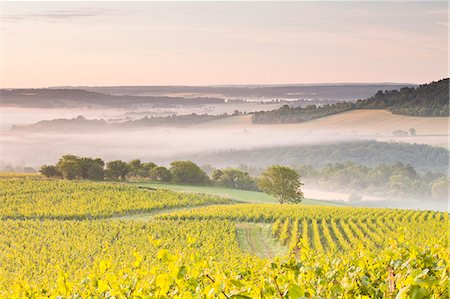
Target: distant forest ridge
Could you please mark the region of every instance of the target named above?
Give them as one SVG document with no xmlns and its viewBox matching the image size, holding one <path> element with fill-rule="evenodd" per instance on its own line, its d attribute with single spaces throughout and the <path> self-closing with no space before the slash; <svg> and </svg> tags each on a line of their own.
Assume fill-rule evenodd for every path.
<svg viewBox="0 0 450 299">
<path fill-rule="evenodd" d="M 130 108 L 141 105 L 150 105 L 154 107 L 170 107 L 182 105 L 209 105 L 225 103 L 228 99 L 243 100 L 247 99 L 268 100 L 308 100 L 312 102 L 321 100 L 334 102 L 343 100 L 354 101 L 361 98 L 366 98 L 374 94 L 379 90 L 396 89 L 413 85 L 407 84 L 347 84 L 292 85 L 266 86 L 183 86 L 115 87 L 67 87 L 32 89 L 0 89 L 0 97 L 4 106 L 11 106 L 41 108 L 70 108 L 87 107 L 95 108 L 100 107 L 123 108 Z"/>
<path fill-rule="evenodd" d="M 103 107 L 118 108 L 127 107 L 131 108 L 134 106 L 149 104 L 155 107 L 168 107 L 180 105 L 200 105 L 224 103 L 224 99 L 209 97 L 186 98 L 182 97 L 152 96 L 111 95 L 96 92 L 77 89 L 2 89 L 0 92 L 0 97 L 4 106 L 30 107 L 33 108 L 76 108 L 85 107 L 90 108 Z"/>
<path fill-rule="evenodd" d="M 193 114 L 179 115 L 173 115 L 161 117 L 148 117 L 146 116 L 135 120 L 115 121 L 100 119 L 87 119 L 81 115 L 75 118 L 65 119 L 60 119 L 44 120 L 28 125 L 16 125 L 12 126 L 12 130 L 33 131 L 87 131 L 115 129 L 121 129 L 147 127 L 158 126 L 179 127 L 183 127 L 195 125 L 232 116 L 231 114 L 212 115 L 206 114 Z"/>
<path fill-rule="evenodd" d="M 412 87 L 416 85 L 406 83 L 343 83 L 339 84 L 290 84 L 268 85 L 227 85 L 205 86 L 116 86 L 94 87 L 83 86 L 79 87 L 65 87 L 71 89 L 75 88 L 109 94 L 128 95 L 154 95 L 183 94 L 190 96 L 198 94 L 202 94 L 206 95 L 211 94 L 217 95 L 218 97 L 243 99 L 247 98 L 288 99 L 292 100 L 311 99 L 320 99 L 329 100 L 333 99 L 348 100 L 354 100 L 371 96 L 379 90 L 399 89 L 403 87 Z"/>
<path fill-rule="evenodd" d="M 399 114 L 413 116 L 427 116 L 436 117 L 449 116 L 449 78 L 416 87 L 403 87 L 399 90 L 395 89 L 382 91 L 380 90 L 373 96 L 364 100 L 359 100 L 355 102 L 343 102 L 319 106 L 313 105 L 305 107 L 293 107 L 286 105 L 276 110 L 261 112 L 256 112 L 252 117 L 253 123 L 295 123 L 302 122 L 329 115 L 357 109 L 386 109 L 395 114 Z"/>
<path fill-rule="evenodd" d="M 385 164 L 389 165 L 399 163 L 408 164 L 415 168 L 419 173 L 433 172 L 437 173 L 446 174 L 449 166 L 449 151 L 444 148 L 437 147 L 421 144 L 412 144 L 392 142 L 380 142 L 371 140 L 365 141 L 357 141 L 333 143 L 325 143 L 309 145 L 281 146 L 275 147 L 259 148 L 244 150 L 229 150 L 187 157 L 199 164 L 209 164 L 219 167 L 246 165 L 253 168 L 263 168 L 269 165 L 277 164 L 295 167 L 301 165 L 309 165 L 315 168 L 321 168 L 334 163 L 341 163 L 349 161 L 361 165 L 371 167 L 377 166 L 381 164 Z"/>
</svg>

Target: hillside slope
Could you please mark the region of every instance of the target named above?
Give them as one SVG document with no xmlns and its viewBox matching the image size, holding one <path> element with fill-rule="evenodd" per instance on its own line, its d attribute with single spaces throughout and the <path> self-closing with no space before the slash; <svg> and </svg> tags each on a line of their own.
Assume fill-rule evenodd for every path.
<svg viewBox="0 0 450 299">
<path fill-rule="evenodd" d="M 247 115 L 227 118 L 202 124 L 198 127 L 213 129 L 214 128 L 232 128 L 244 130 L 248 137 L 258 134 L 267 138 L 276 133 L 279 138 L 283 135 L 295 136 L 291 138 L 291 143 L 310 143 L 325 140 L 338 140 L 373 139 L 381 141 L 391 141 L 411 143 L 426 144 L 435 146 L 448 147 L 448 137 L 449 117 L 418 117 L 392 114 L 393 113 L 386 110 L 366 109 L 360 109 L 340 113 L 315 119 L 305 122 L 298 123 L 270 124 L 254 124 L 251 120 L 251 116 Z M 409 133 L 410 128 L 415 130 L 414 136 Z"/>
<path fill-rule="evenodd" d="M 399 90 L 393 90 L 379 91 L 373 96 L 364 100 L 359 100 L 355 103 L 345 102 L 321 106 L 311 105 L 307 107 L 291 107 L 287 105 L 275 110 L 258 112 L 253 115 L 252 120 L 255 123 L 292 123 L 303 122 L 322 117 L 347 111 L 358 109 L 385 109 L 396 114 L 415 116 L 444 117 L 449 115 L 449 79 L 447 78 L 436 82 L 433 82 L 416 87 L 404 87 Z"/>
</svg>

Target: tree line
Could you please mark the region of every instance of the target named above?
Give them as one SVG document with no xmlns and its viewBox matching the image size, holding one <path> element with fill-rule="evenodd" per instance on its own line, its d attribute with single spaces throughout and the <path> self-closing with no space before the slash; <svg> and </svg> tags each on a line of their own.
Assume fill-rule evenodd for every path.
<svg viewBox="0 0 450 299">
<path fill-rule="evenodd" d="M 350 161 L 339 163 L 329 164 L 320 168 L 316 168 L 310 165 L 299 165 L 292 168 L 284 166 L 273 165 L 263 169 L 258 168 L 252 169 L 243 165 L 233 168 L 214 169 L 206 165 L 201 167 L 189 160 L 172 161 L 168 167 L 159 166 L 152 162 L 146 162 L 136 159 L 126 162 L 119 160 L 110 161 L 106 163 L 98 158 L 79 157 L 72 155 L 64 155 L 56 165 L 43 165 L 39 171 L 43 176 L 68 179 L 105 180 L 145 180 L 163 183 L 209 186 L 217 186 L 244 190 L 261 191 L 280 197 L 280 201 L 290 201 L 282 199 L 284 193 L 279 190 L 271 194 L 278 188 L 287 188 L 291 190 L 291 195 L 300 190 L 301 182 L 300 178 L 309 185 L 314 185 L 321 188 L 331 190 L 340 190 L 356 194 L 368 194 L 387 197 L 402 198 L 406 197 L 419 199 L 430 198 L 437 200 L 446 200 L 448 195 L 448 180 L 445 174 L 436 173 L 429 171 L 422 174 L 417 172 L 412 165 L 402 163 L 382 164 L 372 167 L 356 164 Z M 205 168 L 210 168 L 211 172 L 210 176 L 206 173 Z M 294 184 L 298 189 L 290 188 L 288 184 Z"/>
<path fill-rule="evenodd" d="M 414 87 L 404 87 L 399 90 L 393 90 L 379 91 L 373 96 L 364 100 L 361 99 L 355 102 L 342 102 L 318 106 L 319 105 L 310 105 L 306 107 L 292 107 L 285 105 L 278 109 L 270 111 L 255 112 L 252 117 L 252 123 L 296 123 L 343 112 L 358 109 L 386 109 L 396 114 L 415 116 L 429 116 L 433 117 L 440 116 L 449 116 L 449 103 L 448 99 L 449 91 L 449 77 L 439 81 Z"/>
<path fill-rule="evenodd" d="M 271 147 L 220 151 L 212 153 L 204 153 L 189 157 L 188 158 L 202 165 L 206 164 L 225 165 L 245 165 L 249 167 L 246 171 L 252 174 L 259 174 L 251 169 L 261 169 L 273 164 L 278 164 L 291 166 L 306 165 L 310 165 L 317 169 L 325 167 L 329 164 L 342 163 L 350 161 L 356 164 L 371 167 L 375 167 L 382 164 L 393 165 L 400 162 L 404 164 L 409 164 L 419 173 L 424 174 L 429 171 L 437 173 L 446 174 L 449 166 L 449 151 L 442 147 L 435 147 L 423 144 L 415 144 L 392 142 L 381 142 L 373 140 L 360 140 L 335 143 L 326 143 Z"/>
<path fill-rule="evenodd" d="M 306 183 L 310 183 L 322 188 L 332 190 L 346 190 L 356 194 L 359 193 L 398 198 L 411 198 L 418 199 L 431 198 L 435 200 L 448 200 L 448 178 L 443 174 L 431 172 L 420 174 L 410 164 L 397 163 L 389 165 L 385 164 L 381 164 L 374 167 L 370 167 L 356 164 L 351 162 L 330 164 L 321 168 L 314 168 L 310 166 L 303 165 L 295 167 Z"/>
<path fill-rule="evenodd" d="M 63 155 L 55 165 L 43 165 L 39 171 L 43 176 L 51 178 L 61 178 L 71 180 L 77 179 L 86 180 L 125 180 L 146 179 L 157 182 L 207 186 L 212 185 L 245 190 L 263 191 L 277 198 L 281 203 L 290 202 L 301 202 L 303 195 L 301 188 L 302 184 L 299 175 L 296 170 L 285 166 L 274 165 L 267 168 L 258 178 L 250 176 L 248 172 L 235 168 L 213 169 L 211 177 L 194 162 L 187 160 L 180 160 L 171 162 L 169 168 L 159 166 L 152 162 L 143 162 L 139 159 L 135 159 L 128 162 L 117 160 L 110 161 L 106 163 L 100 158 L 81 157 L 73 155 Z"/>
</svg>

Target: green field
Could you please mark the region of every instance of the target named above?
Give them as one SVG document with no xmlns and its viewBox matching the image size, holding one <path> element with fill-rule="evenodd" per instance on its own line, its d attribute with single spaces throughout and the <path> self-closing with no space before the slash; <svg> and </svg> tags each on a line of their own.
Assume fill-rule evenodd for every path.
<svg viewBox="0 0 450 299">
<path fill-rule="evenodd" d="M 201 194 L 214 195 L 247 203 L 276 203 L 277 201 L 274 197 L 262 192 L 235 189 L 215 186 L 200 186 L 184 185 L 137 182 L 132 182 L 131 184 L 143 187 L 148 187 L 158 189 L 164 189 L 172 191 L 190 193 L 197 193 Z M 312 205 L 329 205 L 338 206 L 343 204 L 327 201 L 308 199 L 304 199 L 301 204 Z"/>
</svg>

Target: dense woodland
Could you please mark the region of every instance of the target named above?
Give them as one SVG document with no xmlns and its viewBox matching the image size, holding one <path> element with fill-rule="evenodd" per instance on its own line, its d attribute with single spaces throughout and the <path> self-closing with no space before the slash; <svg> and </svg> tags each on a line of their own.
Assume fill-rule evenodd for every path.
<svg viewBox="0 0 450 299">
<path fill-rule="evenodd" d="M 42 108 L 78 108 L 82 107 L 93 108 L 115 108 L 132 107 L 140 105 L 149 105 L 155 107 L 171 107 L 179 105 L 203 105 L 225 103 L 224 99 L 208 97 L 195 97 L 191 98 L 179 97 L 157 96 L 144 96 L 114 95 L 106 94 L 78 89 L 0 89 L 0 96 L 2 99 L 2 105 L 7 106 Z"/>
<path fill-rule="evenodd" d="M 355 196 L 349 199 L 359 200 L 359 193 L 364 194 L 393 198 L 410 198 L 418 199 L 431 198 L 435 200 L 447 200 L 448 196 L 448 182 L 447 177 L 443 174 L 428 172 L 421 175 L 410 165 L 399 163 L 389 165 L 387 164 L 381 164 L 374 167 L 361 166 L 351 162 L 330 164 L 322 168 L 317 169 L 310 166 L 301 165 L 295 168 L 307 184 L 307 181 L 321 188 L 334 191 L 339 190 L 355 194 Z"/>
<path fill-rule="evenodd" d="M 312 105 L 305 107 L 291 107 L 286 105 L 276 110 L 265 112 L 256 112 L 252 117 L 253 123 L 293 123 L 302 122 L 321 117 L 334 114 L 357 109 L 387 109 L 395 114 L 399 114 L 415 116 L 429 116 L 433 117 L 440 116 L 449 116 L 449 79 L 448 78 L 433 82 L 416 87 L 404 87 L 399 90 L 393 89 L 394 90 L 379 91 L 373 96 L 364 100 L 359 100 L 354 103 L 348 102 L 344 102 L 322 106 Z"/>
<path fill-rule="evenodd" d="M 196 162 L 201 165 L 208 164 L 222 167 L 237 166 L 241 164 L 245 164 L 251 168 L 263 168 L 269 165 L 277 164 L 290 166 L 305 165 L 310 165 L 315 168 L 322 168 L 329 164 L 342 163 L 349 161 L 359 165 L 373 167 L 382 164 L 392 164 L 401 163 L 411 165 L 414 169 L 420 173 L 426 173 L 427 171 L 441 173 L 447 173 L 449 164 L 449 151 L 444 148 L 437 147 L 421 144 L 414 144 L 391 142 L 381 142 L 369 140 L 367 141 L 358 141 L 334 143 L 327 143 L 277 147 L 259 148 L 244 150 L 236 150 L 220 151 L 208 154 L 204 153 L 200 155 L 186 157 Z"/>
<path fill-rule="evenodd" d="M 80 131 L 109 130 L 144 127 L 161 126 L 182 127 L 199 124 L 232 116 L 233 115 L 238 115 L 239 111 L 232 114 L 222 114 L 218 115 L 200 114 L 195 113 L 184 115 L 172 115 L 161 117 L 144 117 L 139 119 L 116 122 L 118 121 L 109 121 L 102 119 L 87 119 L 83 116 L 79 116 L 75 118 L 67 119 L 62 119 L 44 120 L 28 125 L 13 125 L 12 130 L 29 131 Z"/>
</svg>

